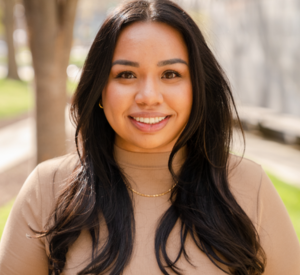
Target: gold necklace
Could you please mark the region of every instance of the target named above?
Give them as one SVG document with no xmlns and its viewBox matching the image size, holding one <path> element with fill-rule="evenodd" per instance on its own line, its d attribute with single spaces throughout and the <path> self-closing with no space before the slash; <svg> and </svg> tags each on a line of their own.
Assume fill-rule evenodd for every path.
<svg viewBox="0 0 300 275">
<path fill-rule="evenodd" d="M 172 189 L 176 186 L 176 182 L 169 190 L 168 188 L 168 191 L 158 194 L 151 195 L 147 194 L 144 194 L 137 191 L 133 189 L 129 186 L 126 184 L 125 184 L 127 188 L 133 192 L 134 193 L 140 196 L 147 197 L 159 197 L 164 195 L 172 191 Z"/>
</svg>

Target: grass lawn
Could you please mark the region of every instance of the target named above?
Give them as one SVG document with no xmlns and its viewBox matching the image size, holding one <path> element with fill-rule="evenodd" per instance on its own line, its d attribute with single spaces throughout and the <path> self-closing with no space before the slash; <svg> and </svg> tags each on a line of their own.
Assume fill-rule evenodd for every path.
<svg viewBox="0 0 300 275">
<path fill-rule="evenodd" d="M 0 79 L 0 119 L 3 119 L 17 116 L 28 111 L 32 110 L 34 103 L 33 91 L 32 91 L 29 83 L 22 81 L 18 81 L 7 79 Z M 69 80 L 67 82 L 67 92 L 69 96 L 72 96 L 78 84 Z"/>
<path fill-rule="evenodd" d="M 71 96 L 73 95 L 77 87 L 78 84 L 79 83 L 75 82 L 68 80 L 67 83 L 67 94 Z"/>
<path fill-rule="evenodd" d="M 33 105 L 33 95 L 31 91 L 28 83 L 22 81 L 18 81 L 6 79 L 0 79 L 0 119 L 16 116 L 20 114 L 24 113 L 32 109 Z"/>
<path fill-rule="evenodd" d="M 4 227 L 5 224 L 11 209 L 14 202 L 14 199 L 12 200 L 8 203 L 0 208 L 0 240 L 2 235 Z"/>
<path fill-rule="evenodd" d="M 277 178 L 270 173 L 267 172 L 267 173 L 274 185 L 285 205 L 288 211 L 288 212 L 293 224 L 299 240 L 300 242 L 300 189 L 293 186 L 289 185 L 282 181 Z"/>
<path fill-rule="evenodd" d="M 267 172 L 268 175 L 274 184 L 274 185 L 282 199 L 288 211 L 300 242 L 300 189 L 287 184 L 271 174 L 271 173 Z M 0 240 L 2 234 L 5 223 L 7 219 L 14 200 L 5 205 L 0 208 Z"/>
</svg>

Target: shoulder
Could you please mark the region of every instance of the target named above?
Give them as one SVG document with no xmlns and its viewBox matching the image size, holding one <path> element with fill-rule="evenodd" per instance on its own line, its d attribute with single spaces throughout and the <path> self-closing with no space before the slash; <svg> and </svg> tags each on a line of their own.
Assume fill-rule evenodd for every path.
<svg viewBox="0 0 300 275">
<path fill-rule="evenodd" d="M 228 165 L 228 175 L 229 187 L 231 191 L 238 203 L 243 209 L 252 221 L 256 227 L 257 226 L 258 218 L 257 216 L 258 212 L 258 202 L 262 179 L 264 172 L 261 166 L 253 161 L 246 158 L 230 154 Z"/>
<path fill-rule="evenodd" d="M 254 188 L 258 186 L 261 179 L 263 170 L 262 169 L 261 165 L 251 160 L 244 157 L 241 157 L 236 155 L 230 154 L 227 167 L 228 167 L 228 177 L 231 188 L 249 187 Z"/>
<path fill-rule="evenodd" d="M 37 169 L 38 176 L 39 178 L 40 184 L 47 184 L 52 181 L 53 182 L 61 181 L 66 179 L 72 173 L 75 168 L 78 163 L 79 165 L 79 159 L 77 154 L 68 154 L 63 156 L 51 159 L 43 162 L 38 165 L 36 169 Z"/>
<path fill-rule="evenodd" d="M 45 161 L 41 163 L 36 167 L 40 189 L 42 193 L 46 193 L 49 198 L 50 193 L 56 197 L 62 187 L 67 181 L 68 178 L 72 173 L 76 167 L 79 163 L 79 158 L 77 154 L 68 154 L 63 156 L 55 158 Z"/>
<path fill-rule="evenodd" d="M 50 199 L 59 188 L 60 183 L 65 181 L 72 172 L 76 166 L 76 163 L 78 163 L 78 157 L 74 154 L 70 154 L 63 156 L 46 161 L 39 164 L 31 173 L 26 180 L 21 189 L 18 195 L 19 199 L 23 196 L 24 197 L 31 201 L 36 200 Z"/>
<path fill-rule="evenodd" d="M 48 160 L 39 164 L 32 173 L 32 174 L 24 185 L 24 189 L 27 184 L 28 193 L 34 194 L 34 197 L 37 198 L 36 206 L 38 205 L 42 206 L 42 209 L 43 225 L 45 225 L 56 204 L 57 199 L 65 185 L 67 184 L 67 180 L 74 170 L 79 163 L 79 157 L 75 154 L 69 154 L 63 156 Z M 34 180 L 30 180 L 31 176 Z M 33 204 L 33 201 L 30 202 Z"/>
</svg>

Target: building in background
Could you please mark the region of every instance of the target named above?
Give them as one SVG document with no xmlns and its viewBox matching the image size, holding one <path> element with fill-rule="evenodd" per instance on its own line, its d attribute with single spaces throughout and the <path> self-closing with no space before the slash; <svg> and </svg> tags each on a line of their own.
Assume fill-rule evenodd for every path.
<svg viewBox="0 0 300 275">
<path fill-rule="evenodd" d="M 278 0 L 274 1 L 266 0 L 224 0 L 222 1 L 213 1 L 210 9 L 212 28 L 214 35 L 214 41 L 213 46 L 216 53 L 228 74 L 232 82 L 236 98 L 244 105 L 252 105 L 270 108 L 280 112 L 300 116 L 300 2 L 297 0 Z"/>
</svg>

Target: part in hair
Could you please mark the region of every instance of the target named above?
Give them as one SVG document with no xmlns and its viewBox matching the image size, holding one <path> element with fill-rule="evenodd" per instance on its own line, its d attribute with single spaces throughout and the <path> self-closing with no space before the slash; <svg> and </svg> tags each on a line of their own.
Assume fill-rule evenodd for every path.
<svg viewBox="0 0 300 275">
<path fill-rule="evenodd" d="M 173 149 L 170 156 L 168 166 L 174 180 L 178 183 L 171 193 L 171 205 L 161 218 L 155 234 L 155 252 L 158 265 L 162 273 L 166 275 L 171 271 L 177 274 L 183 274 L 176 264 L 181 255 L 190 261 L 185 248 L 186 237 L 190 235 L 199 249 L 219 268 L 228 274 L 245 275 L 258 275 L 264 273 L 265 255 L 260 243 L 258 234 L 252 222 L 237 202 L 229 189 L 228 176 L 229 149 L 232 138 L 233 118 L 234 113 L 241 128 L 231 90 L 225 75 L 208 46 L 199 28 L 187 13 L 176 4 L 168 0 L 149 1 L 145 0 L 135 0 L 123 4 L 110 15 L 103 24 L 92 45 L 84 65 L 81 78 L 73 99 L 71 111 L 76 127 L 76 142 L 80 163 L 69 179 L 69 183 L 59 196 L 54 212 L 49 221 L 47 230 L 36 236 L 49 238 L 49 274 L 60 274 L 64 268 L 69 247 L 76 241 L 83 229 L 88 229 L 92 239 L 92 260 L 79 274 L 104 274 L 116 275 L 121 274 L 131 258 L 134 244 L 135 224 L 131 194 L 124 184 L 126 180 L 113 156 L 114 140 L 115 134 L 98 104 L 110 73 L 114 51 L 119 34 L 125 26 L 143 21 L 153 21 L 167 24 L 180 32 L 186 44 L 189 56 L 189 67 L 193 91 L 193 102 L 189 120 Z M 182 242 L 176 259 L 170 259 L 166 247 L 171 231 L 179 220 L 181 227 L 181 231 L 178 237 Z M 172 168 L 172 163 L 175 153 L 184 146 L 187 150 L 187 156 L 179 174 L 175 174 Z M 100 247 L 101 226 L 104 222 L 108 231 L 108 236 L 105 243 Z"/>
</svg>

